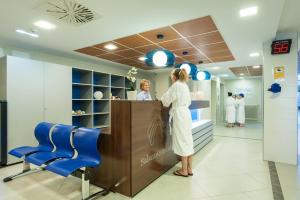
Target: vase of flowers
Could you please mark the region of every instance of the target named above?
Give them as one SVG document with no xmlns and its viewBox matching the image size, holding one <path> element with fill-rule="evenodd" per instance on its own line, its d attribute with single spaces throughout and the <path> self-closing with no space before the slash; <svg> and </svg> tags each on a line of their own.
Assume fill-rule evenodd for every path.
<svg viewBox="0 0 300 200">
<path fill-rule="evenodd" d="M 136 86 L 136 81 L 137 69 L 134 67 L 132 67 L 127 73 L 126 79 L 127 78 L 130 82 L 130 87 L 131 88 L 127 89 L 127 99 L 130 100 L 136 100 L 137 95 Z"/>
</svg>

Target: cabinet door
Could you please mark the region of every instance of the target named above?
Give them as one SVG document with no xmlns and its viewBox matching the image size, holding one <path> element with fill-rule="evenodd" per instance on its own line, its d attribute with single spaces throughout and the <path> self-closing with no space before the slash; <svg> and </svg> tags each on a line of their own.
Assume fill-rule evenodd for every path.
<svg viewBox="0 0 300 200">
<path fill-rule="evenodd" d="M 34 61 L 32 60 L 14 57 L 7 57 L 7 90 L 8 112 L 8 150 L 21 146 L 27 145 L 31 146 L 37 143 L 34 137 L 34 128 L 38 123 L 43 121 L 43 109 L 44 105 L 43 92 L 43 66 L 42 62 Z M 16 161 L 12 156 L 8 156 L 8 164 Z"/>
<path fill-rule="evenodd" d="M 45 63 L 44 66 L 45 88 L 44 92 L 45 98 L 45 121 L 56 123 L 68 124 L 71 125 L 72 123 L 72 68 L 66 66 L 55 64 L 49 63 Z"/>
</svg>

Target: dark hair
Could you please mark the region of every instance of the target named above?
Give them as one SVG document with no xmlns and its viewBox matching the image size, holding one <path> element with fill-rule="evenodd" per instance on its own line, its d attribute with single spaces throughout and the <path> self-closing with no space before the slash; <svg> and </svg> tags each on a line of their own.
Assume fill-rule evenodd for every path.
<svg viewBox="0 0 300 200">
<path fill-rule="evenodd" d="M 175 75 L 176 80 L 185 81 L 186 81 L 190 78 L 189 77 L 185 69 L 176 68 L 178 69 L 174 69 L 172 73 L 173 75 L 174 77 Z"/>
<path fill-rule="evenodd" d="M 244 94 L 242 93 L 240 93 L 239 96 L 243 98 L 244 98 Z"/>
<path fill-rule="evenodd" d="M 232 96 L 232 92 L 228 92 L 228 96 Z"/>
</svg>

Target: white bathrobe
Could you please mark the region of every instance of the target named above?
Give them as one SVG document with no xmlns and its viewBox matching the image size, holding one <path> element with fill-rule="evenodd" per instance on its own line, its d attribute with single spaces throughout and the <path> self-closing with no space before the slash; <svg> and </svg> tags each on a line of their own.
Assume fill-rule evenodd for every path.
<svg viewBox="0 0 300 200">
<path fill-rule="evenodd" d="M 238 106 L 237 109 L 237 122 L 241 124 L 244 124 L 245 122 L 245 103 L 244 98 L 242 98 L 238 100 L 237 105 Z"/>
<path fill-rule="evenodd" d="M 226 119 L 227 123 L 235 123 L 236 119 L 236 107 L 235 109 L 236 104 L 236 100 L 234 98 L 230 97 L 228 97 L 226 101 Z"/>
<path fill-rule="evenodd" d="M 170 110 L 170 118 L 172 118 L 172 126 L 171 130 L 172 138 L 172 148 L 175 154 L 182 156 L 188 156 L 194 153 L 193 145 L 192 128 L 192 124 L 191 113 L 189 109 L 191 102 L 190 92 L 188 87 L 186 83 L 180 81 L 176 81 L 168 90 L 162 97 L 161 100 L 164 106 L 169 107 L 172 103 L 172 107 Z"/>
</svg>

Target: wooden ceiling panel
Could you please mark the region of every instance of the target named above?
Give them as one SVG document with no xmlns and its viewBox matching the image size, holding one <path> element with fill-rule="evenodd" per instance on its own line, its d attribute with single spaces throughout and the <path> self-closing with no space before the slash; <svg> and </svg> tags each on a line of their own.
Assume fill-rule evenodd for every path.
<svg viewBox="0 0 300 200">
<path fill-rule="evenodd" d="M 97 57 L 108 60 L 114 61 L 118 60 L 123 59 L 123 57 L 112 53 L 108 53 L 108 54 L 101 55 L 97 56 Z"/>
<path fill-rule="evenodd" d="M 182 57 L 176 57 L 175 59 L 175 63 L 177 64 L 187 61 Z"/>
<path fill-rule="evenodd" d="M 109 52 L 114 52 L 122 50 L 124 50 L 128 49 L 128 48 L 114 42 L 106 42 L 104 43 L 98 44 L 93 46 L 93 47 Z M 104 46 L 109 44 L 112 44 L 116 46 L 118 48 L 114 50 L 107 50 Z"/>
<path fill-rule="evenodd" d="M 160 49 L 160 47 L 156 45 L 152 44 L 152 45 L 143 46 L 141 47 L 135 48 L 135 50 L 139 51 L 145 54 L 152 50 L 156 49 Z"/>
<path fill-rule="evenodd" d="M 224 42 L 223 38 L 219 32 L 218 31 L 216 32 L 210 33 L 196 36 L 188 38 L 187 38 L 193 45 L 198 46 L 210 44 L 221 42 Z"/>
<path fill-rule="evenodd" d="M 206 52 L 205 55 L 209 57 L 227 57 L 232 56 L 232 53 L 228 50 L 223 50 L 225 51 L 210 52 Z"/>
<path fill-rule="evenodd" d="M 202 63 L 200 64 L 206 64 L 211 63 L 209 60 L 205 59 L 201 59 Z M 189 62 L 195 64 L 195 65 L 199 64 L 199 60 L 197 59 L 195 60 L 189 60 Z"/>
<path fill-rule="evenodd" d="M 178 56 L 184 56 L 184 53 L 182 52 L 187 52 L 188 54 L 186 55 L 192 55 L 199 54 L 199 51 L 196 49 L 192 47 L 191 48 L 187 48 L 178 50 L 173 50 L 172 52 L 176 54 Z"/>
<path fill-rule="evenodd" d="M 210 59 L 214 62 L 222 62 L 231 61 L 235 60 L 233 56 L 230 56 L 226 57 L 211 57 Z"/>
<path fill-rule="evenodd" d="M 247 66 L 247 68 L 251 76 L 262 76 L 263 72 L 262 66 L 259 67 L 261 68 L 253 68 L 253 66 Z"/>
<path fill-rule="evenodd" d="M 154 43 L 158 43 L 171 40 L 177 39 L 181 38 L 180 35 L 171 28 L 168 26 L 169 27 L 165 27 L 149 31 L 141 33 L 139 34 L 146 38 L 150 40 Z M 162 34 L 164 36 L 163 39 L 159 39 L 157 38 L 157 34 Z"/>
<path fill-rule="evenodd" d="M 130 49 L 129 50 L 119 51 L 114 53 L 114 54 L 122 56 L 126 58 L 135 57 L 143 55 L 143 53 L 141 53 L 141 52 Z"/>
<path fill-rule="evenodd" d="M 168 50 L 173 51 L 171 50 L 183 49 L 192 47 L 188 42 L 183 39 L 177 39 L 179 40 L 166 41 L 168 42 L 160 43 L 159 45 Z"/>
<path fill-rule="evenodd" d="M 132 66 L 136 66 L 145 69 L 154 69 L 146 66 L 144 62 L 138 60 L 139 57 L 144 56 L 149 52 L 156 49 L 166 49 L 172 51 L 176 57 L 176 63 L 189 62 L 197 64 L 200 60 L 206 63 L 231 61 L 235 59 L 219 32 L 213 20 L 209 15 L 205 17 L 199 18 L 184 22 L 140 33 L 110 41 L 94 45 L 93 47 L 88 47 L 76 50 L 75 51 L 100 58 L 127 65 Z M 108 43 L 112 43 L 118 47 L 116 50 L 108 50 L 103 47 Z M 159 33 L 165 36 L 161 39 L 156 38 Z M 187 55 L 182 54 L 186 51 Z"/>
<path fill-rule="evenodd" d="M 199 18 L 192 20 L 176 24 L 172 25 L 179 33 L 185 37 L 187 37 L 205 33 L 218 30 L 214 22 L 210 16 L 206 16 L 206 17 Z"/>
<path fill-rule="evenodd" d="M 114 41 L 122 45 L 126 46 L 130 48 L 134 48 L 138 47 L 152 44 L 152 43 L 140 36 L 136 34 L 137 35 L 134 35 L 122 38 L 115 40 Z"/>
<path fill-rule="evenodd" d="M 197 61 L 203 60 L 207 60 L 207 59 L 204 55 L 200 54 L 194 54 L 196 55 L 191 55 L 183 56 L 181 57 L 187 60 L 199 60 Z"/>
<path fill-rule="evenodd" d="M 204 53 L 209 52 L 215 52 L 220 51 L 229 50 L 228 47 L 225 42 L 221 42 L 217 43 L 211 44 L 199 46 L 196 47 L 199 49 Z"/>
<path fill-rule="evenodd" d="M 108 52 L 101 50 L 100 50 L 96 48 L 92 47 L 88 47 L 84 48 L 75 50 L 77 52 L 89 55 L 94 56 L 105 54 Z"/>
</svg>

